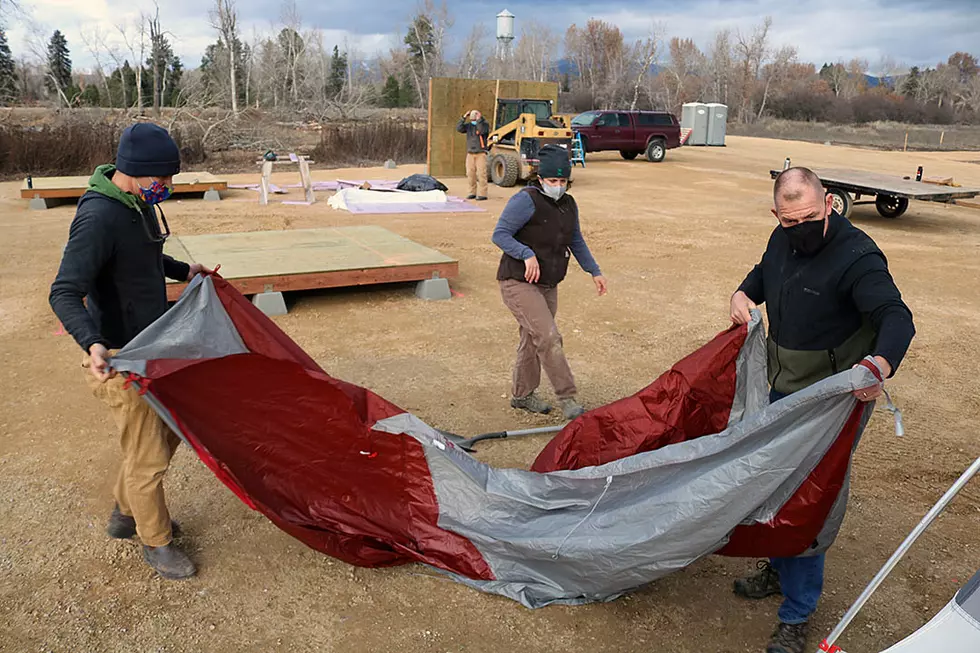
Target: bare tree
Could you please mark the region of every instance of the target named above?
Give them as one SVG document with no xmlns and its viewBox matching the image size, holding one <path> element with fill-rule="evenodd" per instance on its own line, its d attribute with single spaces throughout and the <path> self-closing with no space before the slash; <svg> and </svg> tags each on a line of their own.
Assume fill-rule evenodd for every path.
<svg viewBox="0 0 980 653">
<path fill-rule="evenodd" d="M 147 45 L 147 33 L 146 16 L 141 13 L 137 24 L 131 31 L 128 23 L 117 24 L 116 27 L 122 38 L 134 61 L 136 97 L 135 105 L 139 113 L 142 114 L 144 106 L 142 91 L 142 74 Z M 127 84 L 123 79 L 123 88 Z"/>
<path fill-rule="evenodd" d="M 636 42 L 632 49 L 632 57 L 637 67 L 636 74 L 633 85 L 633 92 L 630 110 L 636 110 L 640 94 L 640 90 L 644 81 L 650 74 L 650 69 L 658 57 L 663 31 L 663 26 L 651 28 L 649 36 L 644 40 Z"/>
<path fill-rule="evenodd" d="M 146 23 L 149 29 L 151 48 L 151 55 L 153 80 L 152 99 L 154 115 L 159 116 L 161 108 L 161 72 L 160 68 L 163 55 L 163 44 L 164 34 L 161 29 L 159 17 L 159 5 L 154 1 L 155 11 L 153 15 L 146 17 Z"/>
<path fill-rule="evenodd" d="M 906 70 L 908 67 L 896 61 L 891 55 L 881 57 L 876 65 L 878 86 L 885 87 L 894 88 L 896 84 L 896 79 L 901 71 Z"/>
<path fill-rule="evenodd" d="M 730 31 L 726 29 L 717 32 L 708 57 L 709 61 L 710 97 L 716 101 L 729 105 L 729 93 L 733 76 L 733 51 Z"/>
<path fill-rule="evenodd" d="M 702 99 L 704 90 L 702 81 L 709 76 L 710 70 L 708 59 L 691 39 L 680 39 L 674 36 L 669 43 L 669 61 L 659 81 L 654 81 L 664 93 L 664 105 L 668 110 L 675 109 L 685 102 Z"/>
<path fill-rule="evenodd" d="M 794 46 L 783 46 L 775 52 L 770 62 L 763 67 L 762 76 L 764 83 L 763 95 L 756 118 L 762 118 L 772 89 L 785 79 L 794 63 L 796 63 L 797 51 Z"/>
<path fill-rule="evenodd" d="M 238 49 L 237 12 L 234 0 L 215 0 L 215 6 L 209 13 L 211 25 L 217 31 L 227 47 L 229 59 L 230 92 L 232 113 L 237 117 L 238 111 L 237 59 Z"/>
<path fill-rule="evenodd" d="M 743 34 L 739 29 L 735 34 L 735 52 L 739 60 L 739 69 L 738 81 L 740 88 L 740 104 L 738 112 L 738 119 L 742 122 L 749 122 L 754 116 L 752 100 L 758 81 L 761 69 L 768 52 L 768 34 L 772 24 L 772 17 L 767 16 L 760 25 L 756 26 L 750 35 Z"/>
<path fill-rule="evenodd" d="M 477 23 L 472 29 L 464 44 L 456 72 L 457 77 L 472 79 L 483 77 L 487 70 L 489 57 L 486 43 L 487 35 L 486 26 L 482 23 Z"/>
<path fill-rule="evenodd" d="M 89 33 L 83 29 L 79 35 L 96 64 L 96 72 L 102 84 L 109 106 L 113 106 L 109 81 L 109 77 L 106 73 L 106 66 L 103 62 L 107 52 L 111 52 L 106 43 L 104 34 L 98 25 Z M 109 57 L 112 58 L 110 53 Z"/>
<path fill-rule="evenodd" d="M 295 0 L 284 0 L 281 17 L 282 29 L 279 34 L 278 40 L 284 60 L 283 64 L 285 68 L 283 79 L 284 83 L 284 95 L 290 95 L 294 106 L 298 103 L 301 86 L 301 70 L 304 64 L 309 34 L 304 38 L 301 33 L 302 29 L 302 18 L 297 7 Z"/>
<path fill-rule="evenodd" d="M 524 24 L 513 52 L 513 64 L 514 72 L 519 78 L 543 82 L 549 79 L 554 55 L 560 44 L 560 40 L 557 34 L 547 26 L 531 19 Z"/>
</svg>

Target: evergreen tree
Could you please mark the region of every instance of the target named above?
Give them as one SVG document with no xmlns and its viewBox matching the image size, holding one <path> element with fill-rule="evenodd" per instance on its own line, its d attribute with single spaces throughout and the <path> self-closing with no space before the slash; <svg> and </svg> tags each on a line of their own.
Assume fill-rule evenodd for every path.
<svg viewBox="0 0 980 653">
<path fill-rule="evenodd" d="M 166 93 L 163 99 L 164 106 L 174 107 L 179 105 L 181 101 L 180 93 L 182 77 L 184 70 L 182 63 L 179 57 L 175 55 L 172 58 L 170 64 L 170 76 L 169 83 L 166 89 Z"/>
<path fill-rule="evenodd" d="M 80 104 L 86 106 L 97 107 L 101 106 L 101 94 L 97 85 L 93 84 L 88 84 L 78 97 Z"/>
<path fill-rule="evenodd" d="M 16 71 L 15 63 L 4 31 L 0 28 L 0 105 L 7 105 L 12 103 L 18 98 L 18 77 Z"/>
<path fill-rule="evenodd" d="M 914 66 L 910 69 L 908 74 L 902 82 L 900 89 L 900 93 L 904 96 L 914 98 L 918 92 L 920 81 L 920 71 L 918 67 Z"/>
<path fill-rule="evenodd" d="M 344 87 L 347 77 L 348 56 L 346 52 L 341 56 L 338 46 L 334 45 L 333 54 L 331 58 L 327 92 L 330 97 L 335 97 L 339 96 Z"/>
<path fill-rule="evenodd" d="M 401 93 L 398 79 L 390 74 L 387 78 L 382 91 L 382 106 L 386 108 L 395 108 L 400 106 Z"/>
<path fill-rule="evenodd" d="M 406 75 L 400 82 L 398 107 L 412 107 L 418 105 L 418 96 L 413 82 Z"/>
<path fill-rule="evenodd" d="M 56 30 L 51 37 L 48 47 L 48 67 L 49 75 L 47 81 L 48 89 L 53 93 L 62 93 L 70 98 L 69 93 L 72 86 L 71 74 L 73 69 L 67 42 L 60 30 Z"/>
<path fill-rule="evenodd" d="M 436 52 L 435 33 L 431 19 L 424 14 L 420 14 L 413 21 L 404 40 L 413 66 L 420 71 L 425 71 L 427 62 L 431 62 Z"/>
<path fill-rule="evenodd" d="M 229 84 L 228 77 L 229 58 L 226 44 L 220 38 L 217 42 L 207 46 L 200 67 L 205 86 L 211 95 L 213 100 L 227 94 Z M 236 76 L 237 93 L 239 100 L 243 100 L 245 96 L 245 85 L 246 77 L 244 73 L 250 53 L 249 47 L 236 38 L 234 44 L 236 59 L 236 70 L 243 73 Z"/>
</svg>

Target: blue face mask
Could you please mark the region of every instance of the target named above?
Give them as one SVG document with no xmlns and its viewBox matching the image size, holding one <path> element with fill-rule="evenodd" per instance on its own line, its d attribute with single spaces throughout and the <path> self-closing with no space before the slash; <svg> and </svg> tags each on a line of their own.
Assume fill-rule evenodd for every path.
<svg viewBox="0 0 980 653">
<path fill-rule="evenodd" d="M 472 125 L 477 125 L 479 121 L 473 120 L 471 122 Z"/>
<path fill-rule="evenodd" d="M 139 184 L 140 196 L 144 203 L 151 206 L 161 203 L 171 196 L 172 190 L 170 187 L 154 179 L 148 189 Z"/>
</svg>

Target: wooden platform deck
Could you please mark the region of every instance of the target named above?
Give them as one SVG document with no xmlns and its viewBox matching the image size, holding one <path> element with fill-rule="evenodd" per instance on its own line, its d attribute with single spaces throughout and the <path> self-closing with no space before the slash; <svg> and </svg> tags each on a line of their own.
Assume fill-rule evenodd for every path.
<svg viewBox="0 0 980 653">
<path fill-rule="evenodd" d="M 458 261 L 378 226 L 346 227 L 186 236 L 173 236 L 165 243 L 165 252 L 176 258 L 190 263 L 198 262 L 210 268 L 220 264 L 219 274 L 245 295 L 273 291 L 288 291 L 414 281 L 432 278 L 435 274 L 448 279 L 458 275 Z M 168 298 L 176 300 L 186 283 L 168 282 Z"/>
<path fill-rule="evenodd" d="M 980 188 L 974 188 L 943 186 L 903 178 L 899 176 L 857 170 L 835 169 L 812 169 L 826 187 L 836 187 L 851 192 L 866 195 L 883 194 L 917 200 L 947 202 L 954 199 L 975 197 L 980 194 Z M 779 174 L 780 170 L 771 170 L 770 174 L 774 178 Z"/>
<path fill-rule="evenodd" d="M 32 188 L 28 188 L 26 178 L 22 183 L 20 194 L 21 199 L 30 199 L 37 197 L 44 199 L 66 199 L 79 198 L 85 193 L 88 186 L 89 176 L 79 176 L 75 177 L 32 177 Z M 207 172 L 184 172 L 174 176 L 174 194 L 197 193 L 203 193 L 209 190 L 222 191 L 227 191 L 227 181 L 217 177 Z"/>
</svg>

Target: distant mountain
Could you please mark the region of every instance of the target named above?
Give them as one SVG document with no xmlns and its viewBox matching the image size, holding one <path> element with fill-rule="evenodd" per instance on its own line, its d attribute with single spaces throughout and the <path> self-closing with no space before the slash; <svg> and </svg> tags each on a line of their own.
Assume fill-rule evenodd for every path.
<svg viewBox="0 0 980 653">
<path fill-rule="evenodd" d="M 554 63 L 554 69 L 560 77 L 567 74 L 571 76 L 577 76 L 577 67 L 573 61 L 563 58 Z M 650 73 L 653 75 L 657 75 L 662 71 L 663 67 L 655 63 L 650 66 Z"/>
<path fill-rule="evenodd" d="M 871 75 L 865 74 L 865 77 L 868 87 L 877 87 L 879 84 L 879 78 Z M 885 84 L 890 87 L 894 88 L 897 80 L 895 77 L 887 76 L 884 79 Z"/>
</svg>

